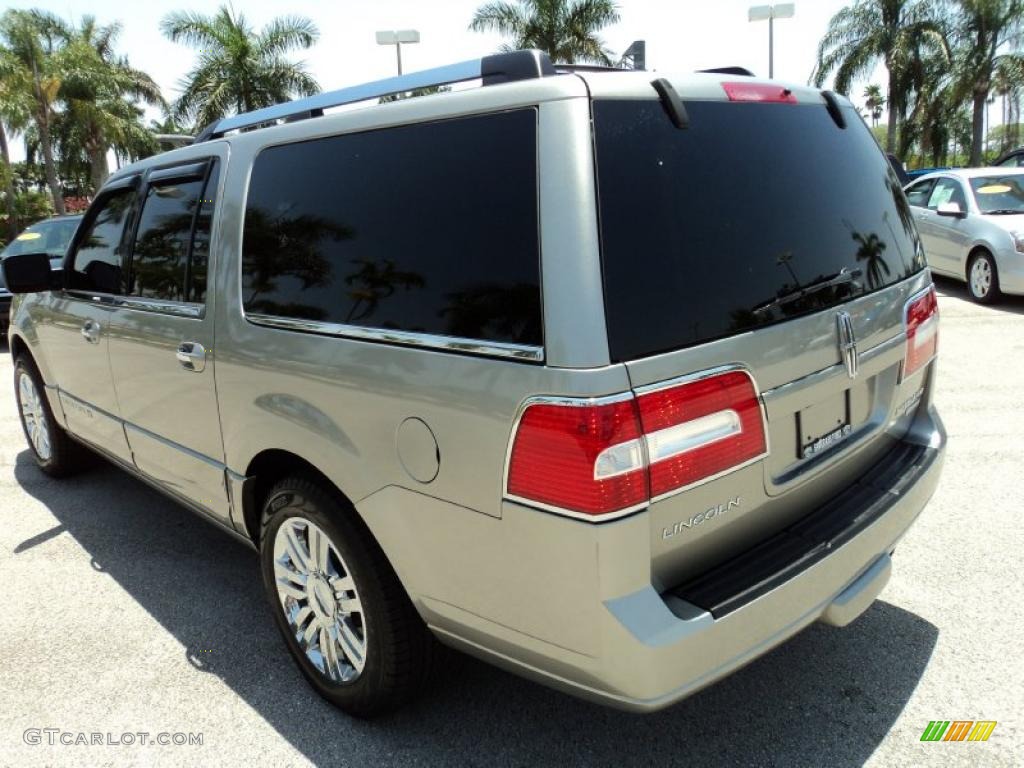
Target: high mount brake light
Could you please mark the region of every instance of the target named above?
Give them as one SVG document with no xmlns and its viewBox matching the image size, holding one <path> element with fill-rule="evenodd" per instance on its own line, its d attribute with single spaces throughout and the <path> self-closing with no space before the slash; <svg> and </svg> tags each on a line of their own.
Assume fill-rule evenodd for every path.
<svg viewBox="0 0 1024 768">
<path fill-rule="evenodd" d="M 766 435 L 759 396 L 751 376 L 743 370 L 729 369 L 616 397 L 596 400 L 543 399 L 527 404 L 517 425 L 510 454 L 506 492 L 509 499 L 589 520 L 612 519 L 636 510 L 661 497 L 732 470 L 766 455 Z"/>
<path fill-rule="evenodd" d="M 723 82 L 721 84 L 731 102 L 752 102 L 797 104 L 798 102 L 792 91 L 781 86 L 769 84 L 740 82 Z"/>
<path fill-rule="evenodd" d="M 910 299 L 904 309 L 907 343 L 902 379 L 908 378 L 929 363 L 937 355 L 939 317 L 937 299 L 934 287 L 930 287 L 925 291 Z"/>
</svg>

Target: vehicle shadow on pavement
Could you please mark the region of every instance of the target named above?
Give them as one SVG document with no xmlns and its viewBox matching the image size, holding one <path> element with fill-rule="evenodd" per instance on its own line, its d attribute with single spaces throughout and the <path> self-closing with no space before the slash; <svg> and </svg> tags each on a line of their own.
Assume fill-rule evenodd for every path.
<svg viewBox="0 0 1024 768">
<path fill-rule="evenodd" d="M 435 689 L 401 713 L 371 722 L 352 720 L 317 698 L 288 657 L 264 601 L 255 554 L 138 481 L 104 462 L 85 474 L 57 482 L 40 473 L 27 450 L 17 455 L 14 474 L 23 490 L 47 506 L 58 522 L 91 557 L 94 569 L 110 576 L 184 647 L 196 674 L 215 674 L 309 760 L 317 764 L 594 765 L 862 765 L 892 727 L 921 678 L 937 641 L 938 629 L 920 617 L 880 600 L 851 626 L 841 630 L 817 625 L 734 675 L 667 710 L 643 716 L 614 711 L 568 697 L 454 653 Z M 16 549 L 20 553 L 51 541 L 47 531 L 40 531 Z M 207 744 L 216 745 L 216 733 L 207 734 Z M 172 684 L 188 687 L 187 677 Z"/>
</svg>

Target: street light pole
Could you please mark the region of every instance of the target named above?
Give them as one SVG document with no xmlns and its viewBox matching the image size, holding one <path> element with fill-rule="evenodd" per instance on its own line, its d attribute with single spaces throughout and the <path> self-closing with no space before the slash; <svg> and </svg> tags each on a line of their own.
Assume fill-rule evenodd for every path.
<svg viewBox="0 0 1024 768">
<path fill-rule="evenodd" d="M 402 75 L 401 43 L 420 43 L 420 33 L 416 30 L 400 30 L 398 31 L 376 31 L 376 42 L 380 45 L 394 45 L 396 48 L 396 52 L 398 75 Z"/>
<path fill-rule="evenodd" d="M 752 22 L 767 20 L 769 24 L 769 78 L 774 78 L 774 20 L 793 17 L 795 10 L 795 3 L 780 3 L 773 5 L 752 6 L 748 12 L 748 20 Z"/>
</svg>

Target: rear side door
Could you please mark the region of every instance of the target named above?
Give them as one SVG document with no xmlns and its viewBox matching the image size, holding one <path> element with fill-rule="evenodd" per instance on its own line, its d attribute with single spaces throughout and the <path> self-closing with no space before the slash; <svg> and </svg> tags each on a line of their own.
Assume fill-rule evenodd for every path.
<svg viewBox="0 0 1024 768">
<path fill-rule="evenodd" d="M 126 263 L 125 292 L 111 312 L 109 336 L 110 365 L 127 439 L 137 468 L 169 490 L 208 511 L 223 522 L 230 521 L 224 482 L 224 459 L 213 370 L 214 336 L 212 302 L 214 293 L 207 284 L 214 213 L 223 158 L 213 156 L 151 171 L 145 178 L 139 194 L 139 210 Z"/>
<path fill-rule="evenodd" d="M 106 188 L 91 207 L 71 247 L 66 261 L 65 290 L 50 293 L 44 303 L 37 327 L 39 339 L 59 389 L 60 400 L 70 432 L 122 460 L 131 461 L 130 453 L 119 417 L 119 410 L 112 382 L 108 352 L 111 314 L 122 289 L 122 262 L 125 246 L 125 233 L 136 198 L 137 176 Z"/>
</svg>

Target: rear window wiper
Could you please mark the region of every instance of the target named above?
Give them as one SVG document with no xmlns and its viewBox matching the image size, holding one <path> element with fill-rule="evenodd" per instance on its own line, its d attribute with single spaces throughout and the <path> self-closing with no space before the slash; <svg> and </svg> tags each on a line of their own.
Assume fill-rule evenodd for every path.
<svg viewBox="0 0 1024 768">
<path fill-rule="evenodd" d="M 855 282 L 863 274 L 861 269 L 848 270 L 845 266 L 840 272 L 832 276 L 822 278 L 754 308 L 752 312 L 761 313 L 769 311 L 773 308 L 791 303 L 811 294 L 830 288 Z"/>
</svg>

